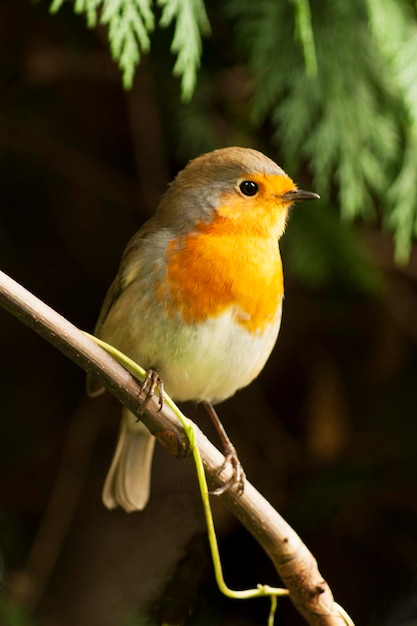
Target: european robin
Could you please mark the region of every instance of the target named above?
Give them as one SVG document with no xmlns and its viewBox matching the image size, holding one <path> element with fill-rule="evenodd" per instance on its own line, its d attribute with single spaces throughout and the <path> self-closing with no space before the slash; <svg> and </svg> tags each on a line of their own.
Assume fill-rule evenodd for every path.
<svg viewBox="0 0 417 626">
<path fill-rule="evenodd" d="M 284 290 L 282 266 L 278 242 L 285 229 L 289 209 L 295 201 L 319 198 L 317 194 L 297 189 L 293 181 L 275 162 L 256 150 L 236 147 L 213 151 L 194 159 L 178 174 L 161 199 L 155 215 L 135 234 L 125 250 L 118 273 L 104 301 L 95 334 L 159 376 L 167 392 L 174 400 L 203 402 L 216 420 L 212 405 L 232 396 L 237 390 L 248 385 L 262 370 L 275 344 L 280 326 Z M 151 467 L 155 439 L 133 414 L 124 408 L 116 451 L 103 489 L 103 502 L 109 509 L 119 505 L 128 512 L 143 509 L 149 499 Z M 237 474 L 242 478 L 233 447 L 219 423 L 219 429 Z"/>
</svg>

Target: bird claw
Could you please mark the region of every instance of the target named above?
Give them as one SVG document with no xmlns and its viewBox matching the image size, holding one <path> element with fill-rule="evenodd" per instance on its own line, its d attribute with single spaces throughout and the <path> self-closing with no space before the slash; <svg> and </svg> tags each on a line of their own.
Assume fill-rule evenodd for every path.
<svg viewBox="0 0 417 626">
<path fill-rule="evenodd" d="M 229 445 L 225 451 L 225 460 L 216 472 L 219 476 L 229 464 L 232 466 L 232 476 L 221 486 L 213 490 L 209 491 L 209 495 L 221 495 L 233 487 L 237 486 L 237 495 L 239 496 L 243 495 L 246 476 L 233 445 Z"/>
<path fill-rule="evenodd" d="M 140 396 L 145 393 L 145 395 L 140 411 L 140 415 L 137 420 L 138 421 L 140 420 L 140 416 L 144 413 L 151 399 L 155 393 L 155 389 L 159 390 L 158 391 L 159 401 L 159 407 L 158 412 L 162 410 L 164 402 L 164 386 L 163 381 L 155 369 L 149 368 L 146 373 L 146 376 L 140 387 Z"/>
</svg>

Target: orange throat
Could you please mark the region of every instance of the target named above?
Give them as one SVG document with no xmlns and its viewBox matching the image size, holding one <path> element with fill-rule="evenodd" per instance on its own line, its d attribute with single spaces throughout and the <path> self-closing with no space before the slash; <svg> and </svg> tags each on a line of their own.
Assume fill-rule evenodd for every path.
<svg viewBox="0 0 417 626">
<path fill-rule="evenodd" d="M 229 310 L 237 323 L 252 333 L 261 334 L 276 320 L 283 296 L 283 275 L 278 243 L 274 237 L 245 232 L 237 232 L 236 228 L 228 229 L 223 218 L 217 216 L 211 224 L 200 223 L 197 229 L 185 236 L 181 240 L 171 241 L 167 249 L 167 267 L 165 279 L 156 288 L 156 298 L 164 304 L 166 313 L 171 318 L 179 313 L 187 324 L 196 324 L 218 317 Z"/>
</svg>

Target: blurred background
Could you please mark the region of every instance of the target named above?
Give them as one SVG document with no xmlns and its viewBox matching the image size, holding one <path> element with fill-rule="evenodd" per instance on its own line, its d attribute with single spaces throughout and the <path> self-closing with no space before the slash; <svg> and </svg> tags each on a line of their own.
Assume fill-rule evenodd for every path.
<svg viewBox="0 0 417 626">
<path fill-rule="evenodd" d="M 47 1 L 3 0 L 0 9 L 0 267 L 80 328 L 91 331 L 128 239 L 153 211 L 166 185 L 191 157 L 220 146 L 239 145 L 260 149 L 279 163 L 302 188 L 315 190 L 323 200 L 295 207 L 282 246 L 286 288 L 283 322 L 276 348 L 259 380 L 219 407 L 219 414 L 238 450 L 249 479 L 281 513 L 311 549 L 336 598 L 359 625 L 417 625 L 417 249 L 412 240 L 417 202 L 417 35 L 416 6 L 411 0 L 380 3 L 340 0 L 311 1 L 312 22 L 303 2 L 234 0 L 206 2 L 212 33 L 204 38 L 202 62 L 194 94 L 187 104 L 182 100 L 180 80 L 171 74 L 175 58 L 170 52 L 174 29 L 157 27 L 151 38 L 151 53 L 142 57 L 131 91 L 123 90 L 120 71 L 110 56 L 106 28 L 89 29 L 68 1 L 52 16 Z M 123 626 L 168 624 L 247 626 L 267 623 L 268 600 L 237 602 L 221 597 L 214 583 L 192 468 L 158 450 L 154 465 L 154 490 L 148 509 L 132 516 L 103 509 L 100 492 L 116 439 L 120 406 L 109 397 L 94 401 L 84 398 L 84 372 L 6 312 L 0 309 L 0 618 L 4 626 Z M 266 554 L 219 503 L 214 504 L 226 579 L 232 588 L 279 583 Z M 305 623 L 287 600 L 279 601 L 277 623 L 294 626 Z M 201 410 L 189 405 L 185 410 L 216 440 Z M 305 26 L 312 26 L 315 52 Z"/>
</svg>

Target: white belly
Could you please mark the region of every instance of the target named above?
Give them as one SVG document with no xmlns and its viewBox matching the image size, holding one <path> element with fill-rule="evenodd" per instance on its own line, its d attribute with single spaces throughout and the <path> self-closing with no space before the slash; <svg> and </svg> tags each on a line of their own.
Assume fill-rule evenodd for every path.
<svg viewBox="0 0 417 626">
<path fill-rule="evenodd" d="M 137 309 L 123 305 L 123 299 L 130 296 L 125 291 L 109 313 L 101 333 L 102 338 L 122 351 L 144 368 L 154 367 L 163 380 L 166 391 L 176 400 L 186 400 L 219 402 L 233 395 L 238 389 L 246 386 L 260 373 L 274 346 L 280 328 L 282 303 L 278 309 L 275 319 L 262 334 L 253 334 L 235 321 L 232 309 L 213 319 L 199 324 L 187 325 L 181 317 L 167 318 L 162 306 L 147 306 L 147 297 L 142 293 Z M 127 316 L 123 313 L 127 310 L 131 313 Z"/>
<path fill-rule="evenodd" d="M 230 397 L 239 389 L 246 386 L 256 378 L 264 366 L 275 344 L 279 329 L 279 322 L 269 326 L 263 335 L 254 335 L 232 321 L 230 313 L 226 313 L 213 321 L 200 324 L 192 342 L 193 349 L 188 350 L 168 367 L 163 376 L 168 393 L 178 400 L 208 400 L 215 403 Z"/>
<path fill-rule="evenodd" d="M 227 312 L 213 320 L 178 331 L 182 339 L 168 340 L 162 348 L 160 344 L 160 354 L 156 356 L 155 366 L 164 381 L 166 390 L 175 400 L 208 400 L 214 403 L 219 402 L 231 396 L 240 388 L 247 386 L 261 371 L 275 344 L 279 330 L 281 318 L 281 306 L 276 319 L 262 335 L 254 335 L 232 320 L 232 312 Z"/>
</svg>

